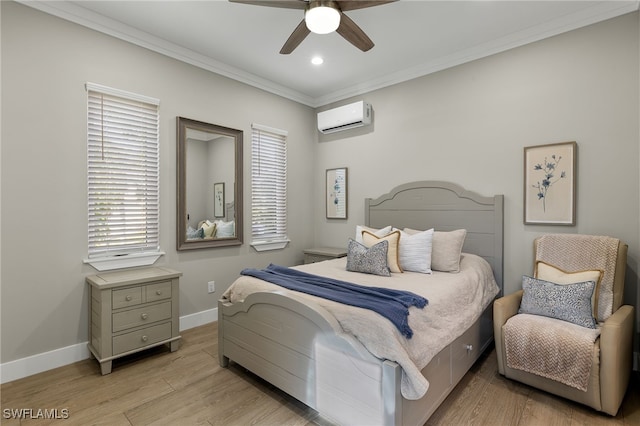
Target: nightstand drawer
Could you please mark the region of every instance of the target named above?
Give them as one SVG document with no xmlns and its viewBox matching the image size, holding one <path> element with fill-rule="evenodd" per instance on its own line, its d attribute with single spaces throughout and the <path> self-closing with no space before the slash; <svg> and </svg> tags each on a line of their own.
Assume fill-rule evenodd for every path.
<svg viewBox="0 0 640 426">
<path fill-rule="evenodd" d="M 159 304 L 141 307 L 139 308 L 116 313 L 113 314 L 112 323 L 113 332 L 117 332 L 138 326 L 155 322 L 171 318 L 171 301 Z"/>
<path fill-rule="evenodd" d="M 145 286 L 146 296 L 146 302 L 153 302 L 157 301 L 171 298 L 172 295 L 171 290 L 171 281 L 167 281 L 159 283 L 155 284 L 152 284 Z"/>
<path fill-rule="evenodd" d="M 119 290 L 114 290 L 112 293 L 112 308 L 115 309 L 131 306 L 137 305 L 142 303 L 142 293 L 143 289 L 140 285 L 136 287 L 131 287 Z"/>
<path fill-rule="evenodd" d="M 171 322 L 157 325 L 121 335 L 113 337 L 113 355 L 118 355 L 118 354 L 130 351 L 150 345 L 171 338 Z"/>
</svg>

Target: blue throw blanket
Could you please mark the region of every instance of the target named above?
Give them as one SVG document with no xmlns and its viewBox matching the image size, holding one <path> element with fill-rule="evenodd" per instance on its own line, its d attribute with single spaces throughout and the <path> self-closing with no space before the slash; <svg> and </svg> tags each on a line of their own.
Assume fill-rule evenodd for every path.
<svg viewBox="0 0 640 426">
<path fill-rule="evenodd" d="M 408 324 L 409 306 L 424 308 L 428 302 L 425 298 L 410 292 L 385 288 L 363 286 L 347 282 L 311 274 L 281 266 L 271 264 L 263 270 L 249 268 L 242 270 L 240 274 L 258 278 L 291 290 L 302 292 L 352 306 L 369 309 L 389 319 L 405 337 L 412 338 L 413 332 Z"/>
</svg>

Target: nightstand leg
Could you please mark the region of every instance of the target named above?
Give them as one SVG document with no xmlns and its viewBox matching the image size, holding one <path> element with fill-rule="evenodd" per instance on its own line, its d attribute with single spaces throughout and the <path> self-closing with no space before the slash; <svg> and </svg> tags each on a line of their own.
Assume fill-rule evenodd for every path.
<svg viewBox="0 0 640 426">
<path fill-rule="evenodd" d="M 220 366 L 225 368 L 229 366 L 230 360 L 228 357 L 224 356 L 222 356 L 219 360 L 219 364 Z"/>
<path fill-rule="evenodd" d="M 112 361 L 107 361 L 105 362 L 101 362 L 100 364 L 101 370 L 101 374 L 104 375 L 110 374 L 112 370 Z"/>
<path fill-rule="evenodd" d="M 179 347 L 179 340 L 175 340 L 175 341 L 170 342 L 170 351 L 173 352 L 177 351 Z"/>
</svg>

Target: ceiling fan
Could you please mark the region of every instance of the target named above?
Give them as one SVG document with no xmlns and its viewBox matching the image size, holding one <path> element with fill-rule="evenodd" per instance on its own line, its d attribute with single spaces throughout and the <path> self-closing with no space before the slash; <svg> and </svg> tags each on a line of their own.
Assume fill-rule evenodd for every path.
<svg viewBox="0 0 640 426">
<path fill-rule="evenodd" d="M 229 0 L 230 2 L 271 7 L 305 10 L 305 16 L 303 20 L 294 30 L 281 49 L 279 54 L 290 54 L 306 37 L 311 32 L 322 34 L 327 34 L 335 31 L 356 47 L 365 52 L 369 50 L 374 46 L 373 42 L 356 23 L 342 12 L 377 6 L 397 1 L 398 0 Z"/>
</svg>

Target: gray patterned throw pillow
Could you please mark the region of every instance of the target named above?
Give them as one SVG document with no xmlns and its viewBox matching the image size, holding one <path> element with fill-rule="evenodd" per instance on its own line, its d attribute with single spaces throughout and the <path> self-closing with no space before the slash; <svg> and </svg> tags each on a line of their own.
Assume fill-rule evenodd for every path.
<svg viewBox="0 0 640 426">
<path fill-rule="evenodd" d="M 524 291 L 519 311 L 521 313 L 540 315 L 567 321 L 588 328 L 596 328 L 596 322 L 593 316 L 591 297 L 597 284 L 593 281 L 588 281 L 561 285 L 523 275 L 522 287 Z"/>
<path fill-rule="evenodd" d="M 352 239 L 349 240 L 347 255 L 347 264 L 346 268 L 348 271 L 379 275 L 384 276 L 391 276 L 390 270 L 387 264 L 388 241 L 384 240 L 368 248 Z"/>
</svg>

